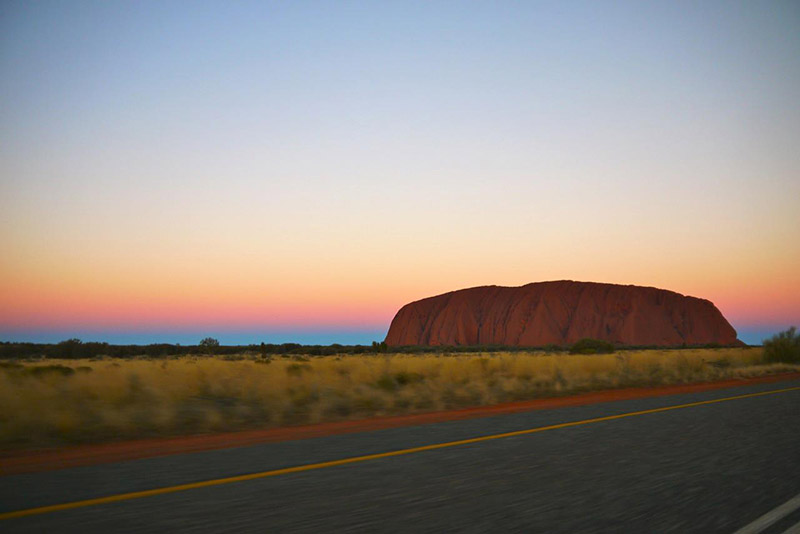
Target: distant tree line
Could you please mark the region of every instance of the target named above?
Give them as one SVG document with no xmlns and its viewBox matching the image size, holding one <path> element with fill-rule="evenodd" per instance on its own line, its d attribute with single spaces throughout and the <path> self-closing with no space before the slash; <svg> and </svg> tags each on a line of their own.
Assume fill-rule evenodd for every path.
<svg viewBox="0 0 800 534">
<path fill-rule="evenodd" d="M 386 348 L 385 344 L 376 342 L 371 345 L 303 345 L 296 343 L 270 344 L 266 343 L 243 345 L 220 345 L 218 341 L 212 338 L 207 338 L 195 345 L 187 345 L 163 343 L 142 345 L 119 345 L 102 342 L 84 342 L 79 339 L 70 339 L 54 344 L 49 344 L 22 342 L 0 342 L 0 359 L 28 358 L 39 357 L 65 359 L 79 359 L 101 357 L 130 358 L 144 356 L 156 358 L 202 354 L 225 356 L 241 354 L 264 355 L 300 354 L 310 355 L 361 354 L 385 352 Z"/>
<path fill-rule="evenodd" d="M 0 342 L 0 359 L 13 359 L 42 357 L 60 359 L 81 359 L 101 357 L 127 358 L 140 357 L 161 358 L 200 354 L 227 356 L 247 354 L 255 356 L 282 355 L 300 355 L 323 356 L 339 354 L 381 354 L 386 352 L 409 354 L 429 353 L 450 354 L 485 352 L 526 352 L 530 351 L 561 352 L 571 349 L 575 352 L 611 352 L 615 350 L 661 348 L 652 346 L 616 347 L 608 343 L 594 340 L 584 340 L 572 346 L 549 345 L 538 347 L 528 347 L 497 345 L 419 346 L 388 347 L 384 342 L 374 342 L 370 345 L 304 345 L 299 343 L 232 345 L 220 345 L 215 338 L 205 338 L 195 345 L 168 344 L 164 343 L 143 345 L 118 345 L 101 342 L 86 342 L 73 338 L 55 344 Z M 708 344 L 701 348 L 721 348 L 715 344 Z M 689 348 L 685 346 L 672 348 Z"/>
</svg>

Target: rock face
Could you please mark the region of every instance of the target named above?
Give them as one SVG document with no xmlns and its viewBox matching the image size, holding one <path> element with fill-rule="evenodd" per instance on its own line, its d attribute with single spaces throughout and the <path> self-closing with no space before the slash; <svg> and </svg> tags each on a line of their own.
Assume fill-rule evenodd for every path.
<svg viewBox="0 0 800 534">
<path fill-rule="evenodd" d="M 620 345 L 647 346 L 669 346 L 714 344 L 743 346 L 736 336 L 736 332 L 711 301 L 650 287 L 567 281 L 554 281 L 528 284 L 520 287 L 486 286 L 460 290 L 424 299 L 403 306 L 394 317 L 385 341 L 390 346 L 415 345 L 474 345 L 543 346 L 548 344 L 569 345 L 583 338 L 601 339 Z"/>
</svg>

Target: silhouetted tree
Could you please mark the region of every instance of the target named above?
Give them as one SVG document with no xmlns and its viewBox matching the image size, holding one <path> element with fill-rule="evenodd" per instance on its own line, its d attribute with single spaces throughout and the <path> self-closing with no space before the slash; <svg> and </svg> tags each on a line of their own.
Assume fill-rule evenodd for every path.
<svg viewBox="0 0 800 534">
<path fill-rule="evenodd" d="M 199 346 L 203 348 L 207 353 L 211 354 L 215 352 L 219 348 L 220 344 L 218 340 L 214 338 L 210 337 L 206 337 L 200 341 Z"/>
</svg>

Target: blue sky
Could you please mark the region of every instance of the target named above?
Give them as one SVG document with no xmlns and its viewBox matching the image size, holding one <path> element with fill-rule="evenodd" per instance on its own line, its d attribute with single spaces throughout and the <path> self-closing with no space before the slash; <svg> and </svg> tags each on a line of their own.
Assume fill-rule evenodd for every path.
<svg viewBox="0 0 800 534">
<path fill-rule="evenodd" d="M 654 286 L 712 300 L 739 331 L 775 331 L 800 322 L 800 226 L 796 200 L 800 195 L 800 5 L 796 2 L 2 2 L 0 8 L 0 229 L 0 335 L 46 339 L 68 332 L 141 337 L 165 332 L 238 332 L 231 343 L 263 330 L 286 340 L 299 332 L 332 342 L 360 333 L 370 343 L 404 303 L 463 287 L 568 279 Z"/>
</svg>

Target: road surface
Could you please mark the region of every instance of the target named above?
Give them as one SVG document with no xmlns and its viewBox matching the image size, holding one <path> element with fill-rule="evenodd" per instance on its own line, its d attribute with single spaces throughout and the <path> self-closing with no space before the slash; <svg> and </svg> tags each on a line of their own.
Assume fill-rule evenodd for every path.
<svg viewBox="0 0 800 534">
<path fill-rule="evenodd" d="M 0 476 L 0 532 L 329 532 L 593 532 L 760 533 L 800 531 L 800 379 L 704 392 L 609 402 L 383 430 L 160 457 L 34 473 Z"/>
</svg>

